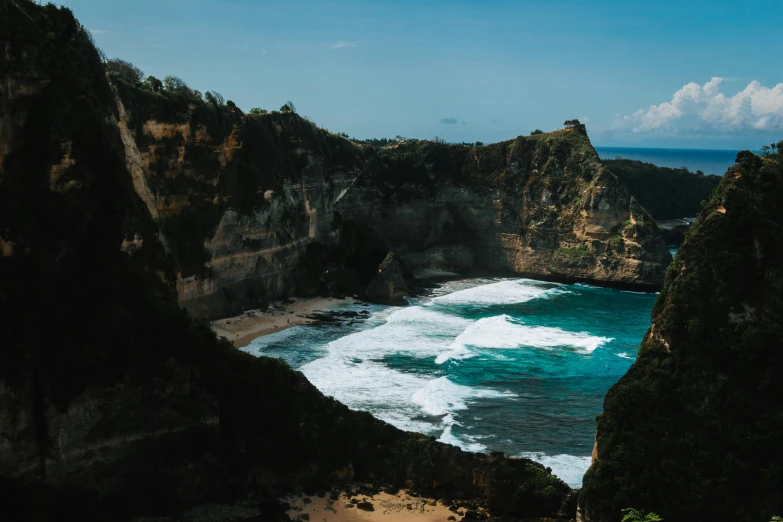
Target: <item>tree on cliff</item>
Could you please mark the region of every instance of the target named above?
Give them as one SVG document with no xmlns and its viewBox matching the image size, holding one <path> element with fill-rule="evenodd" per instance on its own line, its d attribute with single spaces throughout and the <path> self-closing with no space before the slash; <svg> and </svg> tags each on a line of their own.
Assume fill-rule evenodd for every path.
<svg viewBox="0 0 783 522">
<path fill-rule="evenodd" d="M 192 91 L 185 82 L 185 81 L 178 77 L 169 75 L 165 77 L 163 81 L 163 86 L 166 91 L 171 94 L 179 95 L 189 97 L 192 95 Z"/>
<path fill-rule="evenodd" d="M 224 105 L 224 98 L 219 92 L 215 91 L 207 91 L 204 96 L 207 102 L 213 105 L 218 107 Z"/>
<path fill-rule="evenodd" d="M 294 113 L 294 115 L 297 111 L 295 106 L 292 101 L 288 101 L 281 107 L 280 112 L 287 113 Z"/>
<path fill-rule="evenodd" d="M 144 86 L 151 91 L 156 93 L 160 91 L 163 87 L 163 83 L 157 78 L 153 76 L 148 76 L 144 82 Z"/>
<path fill-rule="evenodd" d="M 129 62 L 118 58 L 112 58 L 106 62 L 106 69 L 109 75 L 114 78 L 118 78 L 134 85 L 142 82 L 144 78 L 144 74 L 140 69 Z"/>
</svg>

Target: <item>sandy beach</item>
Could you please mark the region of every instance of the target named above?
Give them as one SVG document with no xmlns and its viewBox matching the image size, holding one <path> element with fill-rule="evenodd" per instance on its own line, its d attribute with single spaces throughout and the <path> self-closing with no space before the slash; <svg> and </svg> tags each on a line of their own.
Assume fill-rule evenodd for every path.
<svg viewBox="0 0 783 522">
<path fill-rule="evenodd" d="M 341 304 L 355 303 L 355 299 L 348 297 L 343 299 L 315 297 L 313 298 L 291 298 L 287 302 L 281 301 L 270 304 L 267 309 L 251 310 L 247 311 L 240 315 L 211 322 L 211 326 L 217 335 L 232 341 L 236 347 L 245 347 L 254 339 L 262 336 L 281 331 L 289 327 L 318 322 L 317 318 L 307 317 L 319 312 L 325 312 Z"/>
<path fill-rule="evenodd" d="M 284 499 L 292 507 L 288 514 L 292 520 L 308 520 L 312 522 L 445 522 L 451 520 L 462 520 L 465 509 L 460 509 L 456 512 L 450 511 L 448 507 L 432 499 L 410 496 L 404 489 L 395 495 L 383 492 L 372 495 L 357 495 L 350 498 L 344 493 L 340 494 L 337 500 L 331 500 L 328 495 L 323 498 L 302 496 L 294 496 Z"/>
</svg>

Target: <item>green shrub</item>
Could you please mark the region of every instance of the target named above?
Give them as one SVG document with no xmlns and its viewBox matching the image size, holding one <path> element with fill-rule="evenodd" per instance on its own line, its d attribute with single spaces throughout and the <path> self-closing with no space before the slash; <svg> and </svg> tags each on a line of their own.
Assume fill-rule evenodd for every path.
<svg viewBox="0 0 783 522">
<path fill-rule="evenodd" d="M 132 84 L 140 84 L 144 78 L 144 74 L 140 69 L 129 62 L 118 58 L 114 58 L 107 61 L 106 65 L 106 69 L 110 76 L 121 79 Z"/>
<path fill-rule="evenodd" d="M 588 247 L 583 245 L 572 247 L 562 247 L 558 248 L 557 252 L 569 258 L 573 259 L 577 259 L 588 256 L 592 255 Z"/>
<path fill-rule="evenodd" d="M 193 93 L 192 91 L 183 80 L 175 76 L 170 76 L 165 77 L 162 83 L 164 88 L 167 93 L 184 96 L 187 97 L 191 97 Z"/>
<path fill-rule="evenodd" d="M 643 510 L 638 510 L 631 508 L 626 508 L 621 511 L 625 514 L 620 522 L 659 522 L 663 520 L 660 516 L 653 512 L 647 513 Z"/>
</svg>

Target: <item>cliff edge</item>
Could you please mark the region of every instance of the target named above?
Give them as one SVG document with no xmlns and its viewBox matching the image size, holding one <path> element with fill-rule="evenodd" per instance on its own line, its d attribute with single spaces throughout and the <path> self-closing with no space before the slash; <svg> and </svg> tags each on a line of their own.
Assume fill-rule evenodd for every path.
<svg viewBox="0 0 783 522">
<path fill-rule="evenodd" d="M 665 285 L 653 308 L 653 324 L 642 342 L 636 362 L 605 397 L 603 413 L 598 417 L 594 462 L 585 476 L 581 507 L 584 520 L 606 522 L 620 521 L 620 508 L 641 508 L 657 512 L 666 520 L 767 521 L 783 512 L 783 451 L 779 442 L 783 427 L 783 380 L 779 379 L 783 368 L 783 218 L 778 208 L 783 194 L 783 159 L 775 146 L 763 158 L 746 151 L 740 153 L 692 227 L 673 264 L 668 268 Z"/>
</svg>

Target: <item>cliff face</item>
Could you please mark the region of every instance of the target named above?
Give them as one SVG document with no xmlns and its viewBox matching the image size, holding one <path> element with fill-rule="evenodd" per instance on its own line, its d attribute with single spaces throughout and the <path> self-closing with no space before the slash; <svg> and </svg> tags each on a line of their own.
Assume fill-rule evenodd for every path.
<svg viewBox="0 0 783 522">
<path fill-rule="evenodd" d="M 574 128 L 480 147 L 446 145 L 430 142 L 407 142 L 382 149 L 372 165 L 365 169 L 335 208 L 356 222 L 369 223 L 388 249 L 404 255 L 409 252 L 421 252 L 440 245 L 459 245 L 470 249 L 477 265 L 486 269 L 547 278 L 579 280 L 654 289 L 661 284 L 665 268 L 671 260 L 655 223 L 618 180 L 600 162 L 586 135 Z"/>
<path fill-rule="evenodd" d="M 145 171 L 144 146 L 128 139 L 128 104 L 118 109 L 102 63 L 86 32 L 67 10 L 20 0 L 0 2 L 2 105 L 0 183 L 0 502 L 5 520 L 124 520 L 136 514 L 167 514 L 194 503 L 274 496 L 300 486 L 327 487 L 355 480 L 412 487 L 431 494 L 482 500 L 496 513 L 517 516 L 566 516 L 574 506 L 569 488 L 541 466 L 526 460 L 466 453 L 417 434 L 408 434 L 323 396 L 303 376 L 277 360 L 249 356 L 218 340 L 206 327 L 193 323 L 178 305 L 176 290 L 183 284 L 189 234 L 174 234 L 162 218 L 173 209 L 207 209 L 226 196 L 212 193 L 206 202 L 185 186 L 186 200 L 163 200 Z M 231 245 L 253 233 L 263 242 L 262 229 L 246 222 L 241 199 L 235 212 L 212 212 L 215 221 L 181 220 L 182 227 L 214 222 L 214 230 L 196 229 L 215 246 L 223 233 Z M 251 208 L 267 208 L 274 217 L 276 197 L 251 184 L 252 191 L 237 190 L 236 198 L 249 198 Z M 279 180 L 269 190 L 308 195 L 332 188 Z M 307 230 L 319 235 L 319 222 L 297 217 L 275 230 Z M 225 183 L 248 181 L 237 172 L 221 175 Z"/>
<path fill-rule="evenodd" d="M 719 175 L 705 175 L 699 172 L 693 174 L 684 168 L 678 169 L 657 166 L 652 164 L 634 160 L 622 159 L 609 160 L 603 159 L 604 165 L 623 182 L 634 196 L 656 220 L 666 220 L 696 217 L 701 211 L 701 202 L 709 199 L 711 193 L 721 180 Z"/>
<path fill-rule="evenodd" d="M 606 395 L 603 413 L 598 417 L 594 462 L 584 479 L 583 506 L 585 520 L 618 521 L 621 508 L 632 507 L 655 511 L 668 520 L 767 521 L 783 512 L 783 452 L 779 441 L 783 428 L 783 379 L 783 221 L 779 208 L 783 192 L 783 160 L 778 153 L 762 158 L 744 151 L 727 173 L 698 218 L 667 273 L 665 285 L 653 309 L 653 323 L 640 348 L 638 358 L 628 372 Z"/>
<path fill-rule="evenodd" d="M 149 92 L 117 81 L 118 107 L 129 166 L 138 173 L 136 187 L 159 222 L 165 240 L 177 265 L 177 290 L 181 304 L 197 316 L 210 318 L 241 312 L 244 308 L 266 300 L 314 291 L 313 282 L 303 277 L 302 266 L 308 254 L 308 246 L 315 243 L 335 249 L 341 228 L 334 204 L 366 163 L 366 150 L 343 138 L 321 130 L 294 114 L 243 115 L 239 110 L 173 95 Z"/>
<path fill-rule="evenodd" d="M 117 81 L 119 123 L 135 187 L 158 222 L 178 270 L 177 288 L 181 304 L 198 316 L 211 318 L 239 312 L 259 301 L 316 291 L 324 267 L 357 265 L 348 278 L 369 279 L 373 269 L 362 272 L 358 265 L 376 266 L 390 250 L 403 257 L 433 249 L 469 249 L 460 259 L 474 257 L 476 267 L 539 277 L 580 280 L 655 289 L 661 286 L 665 268 L 671 260 L 654 222 L 617 179 L 602 166 L 586 135 L 572 129 L 481 147 L 442 145 L 430 142 L 409 142 L 381 148 L 358 144 L 318 128 L 293 113 L 243 115 L 238 109 L 164 92 L 152 92 Z M 363 262 L 345 243 L 356 243 L 356 228 L 361 232 Z M 412 269 L 433 264 L 426 256 L 408 256 Z M 464 270 L 465 262 L 450 267 L 440 255 L 440 268 Z"/>
</svg>

